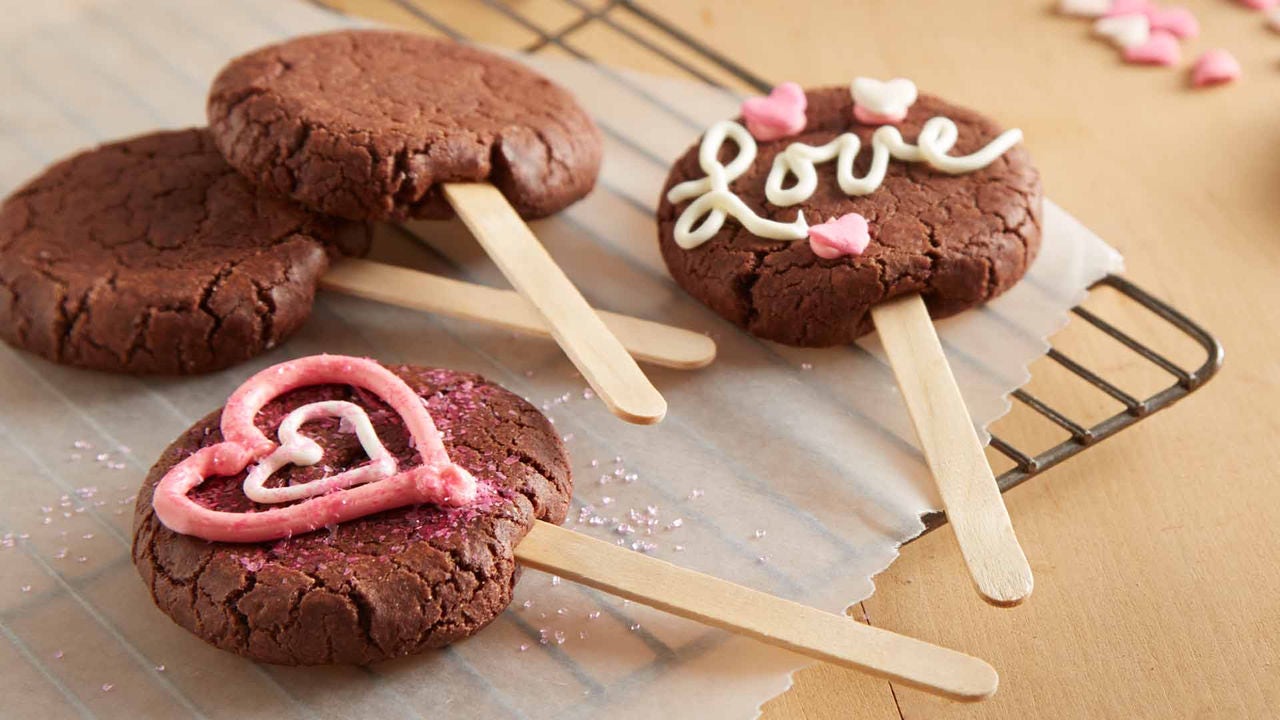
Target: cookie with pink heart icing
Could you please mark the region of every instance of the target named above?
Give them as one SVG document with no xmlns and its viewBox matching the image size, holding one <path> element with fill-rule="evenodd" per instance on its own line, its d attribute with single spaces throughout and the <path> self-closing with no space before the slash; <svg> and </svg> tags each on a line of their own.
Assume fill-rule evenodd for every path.
<svg viewBox="0 0 1280 720">
<path fill-rule="evenodd" d="M 537 519 L 562 523 L 570 503 L 571 481 L 566 450 L 547 419 L 524 400 L 476 375 L 412 366 L 386 366 L 364 358 L 316 356 L 279 364 L 254 375 L 229 398 L 225 407 L 199 421 L 166 450 L 145 481 L 135 509 L 133 558 L 157 606 L 180 625 L 214 645 L 259 661 L 290 665 L 370 663 L 446 645 L 477 632 L 505 609 L 518 576 L 513 549 Z"/>
<path fill-rule="evenodd" d="M 898 295 L 921 292 L 935 317 L 944 317 L 984 303 L 1010 288 L 1025 274 L 1039 249 L 1043 200 L 1040 179 L 1016 129 L 1007 129 L 978 113 L 918 91 L 912 81 L 859 78 L 845 86 L 778 92 L 743 103 L 743 116 L 715 124 L 671 167 L 657 211 L 660 249 L 672 276 L 682 287 L 719 314 L 757 336 L 792 345 L 827 346 L 847 343 L 872 330 L 870 307 Z"/>
</svg>

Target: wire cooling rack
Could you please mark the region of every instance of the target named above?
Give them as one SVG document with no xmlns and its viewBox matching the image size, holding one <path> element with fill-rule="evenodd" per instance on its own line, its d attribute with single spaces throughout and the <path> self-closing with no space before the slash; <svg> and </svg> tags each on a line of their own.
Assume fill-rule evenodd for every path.
<svg viewBox="0 0 1280 720">
<path fill-rule="evenodd" d="M 1014 464 L 996 479 L 1003 493 L 1168 407 L 1203 386 L 1220 369 L 1224 349 L 1215 337 L 1175 308 L 1122 277 L 1110 274 L 1094 285 L 1093 290 L 1109 288 L 1120 295 L 1122 306 L 1111 306 L 1109 311 L 1129 318 L 1142 309 L 1153 322 L 1194 343 L 1204 353 L 1202 362 L 1178 362 L 1095 311 L 1080 305 L 1073 309 L 1074 316 L 1113 339 L 1128 353 L 1124 359 L 1107 363 L 1108 371 L 1091 369 L 1083 362 L 1052 346 L 1045 357 L 1120 405 L 1121 410 L 1101 420 L 1081 421 L 1024 388 L 1013 393 L 1011 398 L 1067 433 L 1067 438 L 1046 448 L 1026 449 L 992 432 L 990 446 Z M 595 63 L 586 43 L 575 40 L 587 33 L 601 30 L 687 77 L 731 91 L 768 92 L 774 85 L 725 55 L 709 47 L 657 13 L 632 0 L 548 0 L 538 3 L 507 4 L 499 0 L 478 0 L 497 21 L 513 26 L 532 39 L 518 49 L 527 53 L 556 52 Z M 387 0 L 433 31 L 458 40 L 476 40 L 427 0 Z M 1173 378 L 1170 384 L 1140 397 L 1122 388 L 1122 383 L 1111 376 L 1117 368 L 1134 369 L 1135 364 Z M 947 523 L 944 513 L 936 512 L 923 518 L 927 532 Z M 323 0 L 311 0 L 324 7 L 339 9 Z"/>
</svg>

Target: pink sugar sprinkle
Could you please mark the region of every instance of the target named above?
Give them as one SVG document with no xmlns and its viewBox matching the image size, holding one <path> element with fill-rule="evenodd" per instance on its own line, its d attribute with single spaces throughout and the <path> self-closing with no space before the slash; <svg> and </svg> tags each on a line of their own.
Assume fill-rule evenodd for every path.
<svg viewBox="0 0 1280 720">
<path fill-rule="evenodd" d="M 166 667 L 164 664 L 160 664 L 155 666 L 155 668 L 154 668 L 156 672 L 164 672 L 166 671 Z"/>
<path fill-rule="evenodd" d="M 561 578 L 558 576 L 552 576 L 550 584 L 553 586 L 557 586 L 561 584 Z"/>
<path fill-rule="evenodd" d="M 52 657 L 59 660 L 64 657 L 64 653 L 61 649 L 53 651 Z"/>
<path fill-rule="evenodd" d="M 105 692 L 109 692 L 113 690 L 115 686 L 113 683 L 103 683 L 101 686 L 101 691 L 105 693 Z"/>
<path fill-rule="evenodd" d="M 21 592 L 25 593 L 29 593 L 32 589 L 32 585 L 22 585 L 20 589 L 21 589 Z"/>
</svg>

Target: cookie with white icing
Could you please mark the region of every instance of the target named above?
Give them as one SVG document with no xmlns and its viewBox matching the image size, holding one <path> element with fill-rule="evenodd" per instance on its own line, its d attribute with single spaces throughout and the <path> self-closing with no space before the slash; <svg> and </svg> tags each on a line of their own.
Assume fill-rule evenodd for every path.
<svg viewBox="0 0 1280 720">
<path fill-rule="evenodd" d="M 992 119 L 937 98 L 885 83 L 874 107 L 868 99 L 857 108 L 849 86 L 806 90 L 799 106 L 773 108 L 773 116 L 804 112 L 803 128 L 777 139 L 754 139 L 747 130 L 772 138 L 776 132 L 759 133 L 754 116 L 719 125 L 673 164 L 657 212 L 660 248 L 669 270 L 680 285 L 719 314 L 757 336 L 796 346 L 843 345 L 872 330 L 870 307 L 896 296 L 921 292 L 934 317 L 944 317 L 984 303 L 1010 288 L 1025 274 L 1037 252 L 1041 237 L 1042 187 L 1018 132 L 1002 130 Z M 828 238 L 865 227 L 863 238 Z M 737 139 L 756 150 L 745 154 Z"/>
</svg>

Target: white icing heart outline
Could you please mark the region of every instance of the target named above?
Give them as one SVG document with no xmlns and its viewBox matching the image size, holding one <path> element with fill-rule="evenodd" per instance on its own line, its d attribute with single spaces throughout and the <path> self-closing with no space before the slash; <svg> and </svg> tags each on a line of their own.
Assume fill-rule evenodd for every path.
<svg viewBox="0 0 1280 720">
<path fill-rule="evenodd" d="M 897 78 L 887 81 L 866 77 L 856 77 L 850 85 L 851 95 L 856 105 L 877 116 L 897 118 L 905 117 L 909 109 L 918 100 L 918 89 L 914 82 L 905 78 Z"/>
<path fill-rule="evenodd" d="M 278 430 L 279 446 L 269 455 L 253 466 L 243 482 L 243 493 L 252 501 L 262 504 L 271 504 L 291 502 L 388 478 L 396 474 L 398 469 L 396 461 L 379 438 L 364 408 L 348 401 L 333 400 L 315 402 L 296 408 L 283 419 Z M 303 467 L 314 465 L 323 458 L 323 448 L 311 438 L 301 433 L 300 428 L 305 423 L 329 417 L 342 419 L 353 426 L 361 445 L 369 459 L 368 463 L 340 473 L 302 484 L 270 488 L 265 485 L 272 475 L 287 465 Z"/>
</svg>

